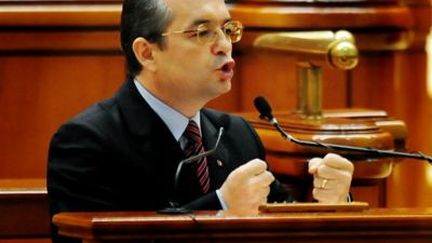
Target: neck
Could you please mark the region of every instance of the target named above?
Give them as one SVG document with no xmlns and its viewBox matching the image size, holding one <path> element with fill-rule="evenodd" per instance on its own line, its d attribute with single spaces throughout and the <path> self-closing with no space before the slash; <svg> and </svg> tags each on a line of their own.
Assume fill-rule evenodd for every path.
<svg viewBox="0 0 432 243">
<path fill-rule="evenodd" d="M 153 79 L 146 78 L 143 74 L 134 78 L 148 91 L 154 96 L 160 100 L 186 117 L 191 118 L 196 115 L 198 111 L 202 109 L 207 102 L 198 100 L 187 96 L 181 92 L 172 91 L 173 89 L 162 85 L 156 81 L 153 81 Z"/>
</svg>

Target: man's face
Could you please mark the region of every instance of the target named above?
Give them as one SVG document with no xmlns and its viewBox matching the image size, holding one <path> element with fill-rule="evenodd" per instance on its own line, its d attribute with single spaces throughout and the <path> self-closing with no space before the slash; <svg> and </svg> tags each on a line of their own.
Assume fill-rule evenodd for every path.
<svg viewBox="0 0 432 243">
<path fill-rule="evenodd" d="M 165 47 L 161 50 L 154 50 L 153 55 L 156 66 L 156 77 L 160 90 L 170 97 L 170 101 L 181 100 L 187 100 L 193 102 L 206 102 L 230 90 L 234 64 L 231 57 L 232 47 L 230 40 L 225 37 L 218 28 L 217 37 L 214 41 L 206 43 L 198 43 L 195 33 L 177 34 L 169 34 L 165 37 Z M 197 28 L 199 24 L 203 23 L 220 28 L 231 18 L 223 0 L 165 0 L 173 15 L 173 20 L 166 31 L 168 33 L 184 30 L 193 30 Z"/>
</svg>

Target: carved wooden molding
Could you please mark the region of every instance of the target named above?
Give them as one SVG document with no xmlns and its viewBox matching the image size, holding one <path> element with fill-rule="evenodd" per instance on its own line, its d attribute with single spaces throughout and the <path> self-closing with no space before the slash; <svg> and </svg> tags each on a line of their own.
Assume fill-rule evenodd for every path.
<svg viewBox="0 0 432 243">
<path fill-rule="evenodd" d="M 120 22 L 121 4 L 116 4 L 112 3 L 104 4 L 96 3 L 98 4 L 43 4 L 39 5 L 29 4 L 24 5 L 18 4 L 0 5 L 0 27 L 6 27 L 28 26 L 35 27 L 100 27 L 117 28 Z"/>
</svg>

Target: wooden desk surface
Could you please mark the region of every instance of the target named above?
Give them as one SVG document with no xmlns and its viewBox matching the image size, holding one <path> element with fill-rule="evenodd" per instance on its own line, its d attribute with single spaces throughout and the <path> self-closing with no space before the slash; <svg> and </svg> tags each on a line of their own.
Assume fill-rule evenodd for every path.
<svg viewBox="0 0 432 243">
<path fill-rule="evenodd" d="M 117 240 L 123 242 L 130 240 L 161 240 L 165 242 L 191 241 L 196 242 L 283 242 L 287 241 L 294 242 L 366 242 L 408 242 L 432 242 L 432 208 L 397 208 L 391 209 L 375 208 L 359 212 L 329 212 L 253 214 L 245 212 L 202 211 L 186 215 L 163 215 L 152 212 L 115 212 L 85 213 L 62 213 L 55 216 L 53 221 L 60 227 L 60 234 L 84 238 L 88 242 L 97 242 L 107 240 Z"/>
</svg>

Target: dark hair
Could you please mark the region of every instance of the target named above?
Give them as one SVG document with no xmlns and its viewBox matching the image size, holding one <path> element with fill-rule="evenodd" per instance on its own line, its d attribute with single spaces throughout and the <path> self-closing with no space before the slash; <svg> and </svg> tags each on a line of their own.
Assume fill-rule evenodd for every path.
<svg viewBox="0 0 432 243">
<path fill-rule="evenodd" d="M 172 19 L 170 12 L 163 0 L 124 0 L 123 2 L 120 27 L 121 47 L 126 59 L 127 69 L 127 77 L 132 78 L 138 74 L 143 68 L 136 58 L 132 49 L 132 44 L 135 39 L 139 37 L 142 37 L 153 43 L 157 43 L 160 49 L 164 48 L 163 38 L 161 35 L 167 27 Z"/>
</svg>

